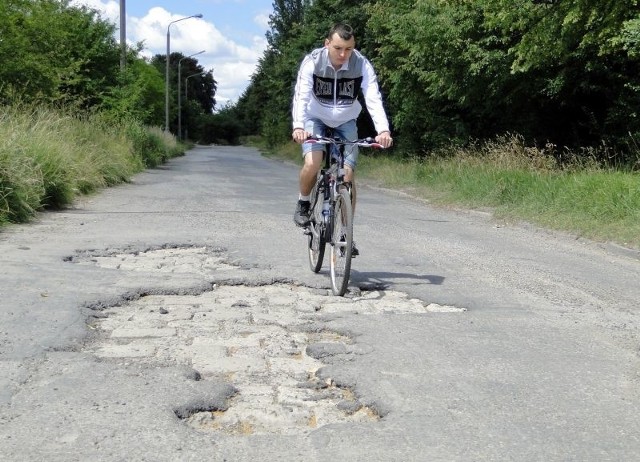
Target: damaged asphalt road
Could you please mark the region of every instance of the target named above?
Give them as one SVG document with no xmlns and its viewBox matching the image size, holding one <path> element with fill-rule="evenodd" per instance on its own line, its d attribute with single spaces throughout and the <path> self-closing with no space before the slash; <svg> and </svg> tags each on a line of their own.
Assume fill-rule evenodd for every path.
<svg viewBox="0 0 640 462">
<path fill-rule="evenodd" d="M 640 296 L 640 259 L 637 252 L 520 225 L 498 224 L 487 214 L 438 209 L 403 195 L 362 185 L 354 234 L 362 255 L 354 260 L 351 289 L 345 298 L 331 296 L 327 269 L 316 275 L 308 269 L 304 235 L 291 223 L 297 185 L 297 167 L 263 158 L 253 149 L 237 147 L 197 147 L 181 158 L 137 176 L 133 182 L 81 200 L 72 209 L 40 215 L 35 223 L 2 229 L 0 241 L 0 459 L 15 461 L 154 460 L 423 461 L 443 460 L 634 460 L 640 458 L 640 377 L 638 303 Z"/>
</svg>

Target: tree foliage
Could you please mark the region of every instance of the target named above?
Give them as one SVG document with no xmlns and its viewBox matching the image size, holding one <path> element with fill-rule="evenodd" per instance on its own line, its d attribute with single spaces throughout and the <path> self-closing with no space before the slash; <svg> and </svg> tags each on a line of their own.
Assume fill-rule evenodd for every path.
<svg viewBox="0 0 640 462">
<path fill-rule="evenodd" d="M 530 144 L 555 144 L 559 146 L 606 146 L 620 155 L 637 148 L 640 131 L 640 8 L 636 0 L 329 0 L 274 0 L 267 47 L 245 92 L 236 104 L 214 114 L 217 85 L 212 70 L 206 71 L 193 59 L 174 52 L 170 58 L 170 129 L 176 134 L 178 115 L 177 67 L 181 61 L 181 120 L 191 136 L 208 140 L 211 127 L 221 127 L 232 139 L 244 134 L 261 134 L 275 144 L 289 139 L 291 128 L 290 110 L 296 74 L 304 54 L 321 45 L 330 26 L 337 21 L 349 22 L 355 29 L 357 47 L 370 59 L 376 68 L 397 144 L 409 152 L 428 152 L 437 146 L 490 138 L 509 132 L 523 136 Z M 101 18 L 98 12 L 86 7 L 71 6 L 69 0 L 0 0 L 0 102 L 9 103 L 20 98 L 82 109 L 106 111 L 113 119 L 133 118 L 146 124 L 163 125 L 165 56 L 159 54 L 149 62 L 140 57 L 141 45 L 127 50 L 126 71 L 119 68 L 120 49 L 113 35 L 117 27 Z M 359 121 L 363 135 L 373 131 L 365 112 Z"/>
<path fill-rule="evenodd" d="M 138 57 L 132 56 L 127 60 L 128 64 L 124 72 L 119 75 L 119 84 L 109 88 L 106 92 L 100 108 L 116 119 L 132 119 L 142 121 L 148 125 L 161 126 L 164 122 L 164 98 L 165 90 L 164 77 L 157 69 Z"/>
<path fill-rule="evenodd" d="M 118 79 L 119 49 L 114 38 L 114 26 L 100 18 L 96 12 L 85 7 L 69 7 L 68 1 L 46 0 L 0 0 L 0 61 L 4 64 L 0 69 L 1 94 L 18 90 L 24 97 L 75 104 L 82 107 L 90 107 L 99 103 L 102 95 L 102 89 L 116 84 Z"/>
<path fill-rule="evenodd" d="M 8 105 L 19 100 L 68 107 L 84 111 L 101 111 L 114 120 L 134 120 L 147 125 L 163 126 L 164 122 L 165 56 L 157 56 L 154 62 L 149 62 L 140 56 L 142 44 L 126 49 L 126 69 L 120 70 L 120 47 L 115 38 L 116 26 L 101 18 L 99 11 L 83 6 L 71 6 L 70 0 L 0 0 L 0 102 Z M 182 60 L 183 78 L 194 73 L 204 74 L 197 80 L 190 81 L 189 101 L 185 104 L 192 121 L 202 115 L 212 113 L 216 104 L 215 95 L 217 87 L 212 71 L 205 71 L 192 57 Z M 177 111 L 177 64 L 184 56 L 178 53 L 171 55 L 170 92 L 172 115 L 172 129 L 175 134 Z"/>
<path fill-rule="evenodd" d="M 235 108 L 235 116 L 250 133 L 260 132 L 274 141 L 283 141 L 290 136 L 290 106 L 295 73 L 304 54 L 320 44 L 332 22 L 347 21 L 356 29 L 357 46 L 372 61 L 377 71 L 397 142 L 409 151 L 424 152 L 448 143 L 490 138 L 509 132 L 519 133 L 531 143 L 576 147 L 606 144 L 623 153 L 631 137 L 640 135 L 639 103 L 640 99 L 640 12 L 637 0 L 451 0 L 379 0 L 357 1 L 322 0 L 308 1 L 281 0 L 274 2 L 269 45 L 247 90 Z"/>
<path fill-rule="evenodd" d="M 180 72 L 180 85 L 182 117 L 185 123 L 195 122 L 196 117 L 213 113 L 216 102 L 215 95 L 217 88 L 217 83 L 213 76 L 213 70 L 206 71 L 194 58 L 186 57 L 181 53 L 175 52 L 170 54 L 169 77 L 170 84 L 169 127 L 172 133 L 177 133 L 178 129 L 178 76 Z M 166 72 L 166 55 L 155 55 L 150 62 L 164 76 Z M 197 130 L 191 130 L 192 136 L 196 136 Z"/>
</svg>

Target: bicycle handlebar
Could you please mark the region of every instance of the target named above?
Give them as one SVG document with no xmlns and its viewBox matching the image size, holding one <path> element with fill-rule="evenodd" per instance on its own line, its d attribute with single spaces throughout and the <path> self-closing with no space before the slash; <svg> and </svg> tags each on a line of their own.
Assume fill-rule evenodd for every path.
<svg viewBox="0 0 640 462">
<path fill-rule="evenodd" d="M 319 135 L 311 136 L 306 139 L 303 143 L 309 143 L 343 145 L 355 145 L 363 147 L 369 147 L 377 149 L 385 149 L 384 146 L 377 142 L 371 137 L 364 138 L 353 141 L 350 141 L 337 138 L 332 138 L 326 137 Z"/>
</svg>

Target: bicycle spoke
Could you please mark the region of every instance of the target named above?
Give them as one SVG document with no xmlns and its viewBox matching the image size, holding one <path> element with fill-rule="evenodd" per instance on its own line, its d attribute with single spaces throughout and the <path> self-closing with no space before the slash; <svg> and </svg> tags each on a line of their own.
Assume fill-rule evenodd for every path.
<svg viewBox="0 0 640 462">
<path fill-rule="evenodd" d="M 333 220 L 333 226 L 331 252 L 331 273 L 332 289 L 334 294 L 342 296 L 346 293 L 348 286 L 350 275 L 353 234 L 352 211 L 351 200 L 346 188 L 342 188 L 337 198 L 334 209 Z"/>
</svg>

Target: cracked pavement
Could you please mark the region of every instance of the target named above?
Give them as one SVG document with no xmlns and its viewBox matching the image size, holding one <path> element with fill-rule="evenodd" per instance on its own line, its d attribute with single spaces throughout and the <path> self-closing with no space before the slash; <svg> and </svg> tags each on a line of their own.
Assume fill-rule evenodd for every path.
<svg viewBox="0 0 640 462">
<path fill-rule="evenodd" d="M 521 224 L 497 223 L 486 213 L 438 209 L 404 195 L 362 184 L 354 232 L 362 254 L 354 262 L 351 287 L 347 297 L 332 297 L 327 268 L 315 275 L 308 269 L 304 235 L 291 223 L 298 167 L 263 158 L 253 149 L 237 147 L 197 147 L 181 158 L 137 176 L 132 182 L 83 199 L 66 211 L 42 213 L 35 223 L 3 229 L 0 238 L 0 455 L 11 461 L 155 460 L 367 460 L 635 460 L 640 456 L 638 322 L 640 259 L 637 251 L 591 242 Z"/>
</svg>

